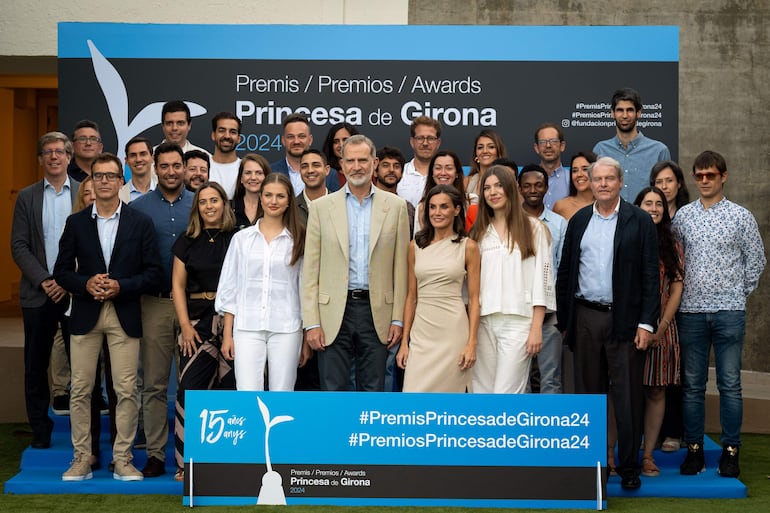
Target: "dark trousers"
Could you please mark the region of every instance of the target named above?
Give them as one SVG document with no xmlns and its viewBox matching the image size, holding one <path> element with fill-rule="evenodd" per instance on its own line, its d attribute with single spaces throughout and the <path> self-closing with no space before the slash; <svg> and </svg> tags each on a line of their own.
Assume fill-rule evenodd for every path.
<svg viewBox="0 0 770 513">
<path fill-rule="evenodd" d="M 329 391 L 350 391 L 351 367 L 355 362 L 357 391 L 383 391 L 388 350 L 386 345 L 381 342 L 376 332 L 372 316 L 369 299 L 348 299 L 339 333 L 332 344 L 328 345 L 325 350 L 318 353 L 318 361 L 321 389 Z"/>
<path fill-rule="evenodd" d="M 48 415 L 48 411 L 50 400 L 50 391 L 48 379 L 48 370 L 54 337 L 60 325 L 61 326 L 65 347 L 69 347 L 70 337 L 68 319 L 64 314 L 68 305 L 67 299 L 56 303 L 47 298 L 45 303 L 39 307 L 22 307 L 22 312 L 25 336 L 24 354 L 25 376 L 25 399 L 28 419 L 33 435 L 34 441 L 50 443 L 51 432 L 53 428 L 53 422 Z"/>
<path fill-rule="evenodd" d="M 670 385 L 666 387 L 665 410 L 663 421 L 661 426 L 660 435 L 661 438 L 670 438 L 681 439 L 683 436 L 683 406 L 682 387 L 679 385 Z"/>
<path fill-rule="evenodd" d="M 643 433 L 644 395 L 642 382 L 645 353 L 636 349 L 633 341 L 623 340 L 614 340 L 612 336 L 612 313 L 593 310 L 577 303 L 576 308 L 576 325 L 574 354 L 575 388 L 576 393 L 609 394 L 614 402 L 618 436 L 618 473 L 623 476 L 639 473 L 638 455 Z"/>
</svg>

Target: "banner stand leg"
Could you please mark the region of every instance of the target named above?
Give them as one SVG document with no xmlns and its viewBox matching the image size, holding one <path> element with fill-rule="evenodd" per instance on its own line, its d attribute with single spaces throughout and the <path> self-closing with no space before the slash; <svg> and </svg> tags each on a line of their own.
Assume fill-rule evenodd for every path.
<svg viewBox="0 0 770 513">
<path fill-rule="evenodd" d="M 602 465 L 600 461 L 597 461 L 596 472 L 596 490 L 597 502 L 596 509 L 601 510 L 603 509 L 602 505 L 603 501 L 602 488 Z M 191 503 L 192 505 L 192 498 Z"/>
<path fill-rule="evenodd" d="M 191 509 L 193 506 L 193 460 L 194 459 L 190 458 L 189 463 L 189 505 Z"/>
</svg>

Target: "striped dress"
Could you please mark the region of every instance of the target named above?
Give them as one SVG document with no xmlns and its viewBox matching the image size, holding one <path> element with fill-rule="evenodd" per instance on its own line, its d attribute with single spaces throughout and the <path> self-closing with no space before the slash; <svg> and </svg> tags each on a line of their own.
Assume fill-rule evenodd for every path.
<svg viewBox="0 0 770 513">
<path fill-rule="evenodd" d="M 656 345 L 648 349 L 645 364 L 643 385 L 648 386 L 681 385 L 680 368 L 680 348 L 676 320 L 672 318 L 670 324 L 661 341 Z M 671 281 L 665 272 L 662 260 L 659 264 L 660 274 L 661 316 L 665 310 L 670 296 L 669 286 Z M 682 262 L 683 258 L 681 245 L 677 242 L 676 247 L 679 261 Z M 674 281 L 682 281 L 683 277 L 678 273 Z"/>
</svg>

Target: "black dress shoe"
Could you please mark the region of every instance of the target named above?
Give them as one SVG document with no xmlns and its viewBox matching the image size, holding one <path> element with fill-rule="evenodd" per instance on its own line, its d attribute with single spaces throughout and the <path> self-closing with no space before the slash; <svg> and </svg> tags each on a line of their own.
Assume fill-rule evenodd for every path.
<svg viewBox="0 0 770 513">
<path fill-rule="evenodd" d="M 147 478 L 159 477 L 165 473 L 165 463 L 152 455 L 148 460 L 142 471 L 143 476 Z"/>
<path fill-rule="evenodd" d="M 641 486 L 641 480 L 636 474 L 626 475 L 626 476 L 622 477 L 621 484 L 622 489 L 627 490 L 638 490 Z"/>
<path fill-rule="evenodd" d="M 33 439 L 31 443 L 31 447 L 34 449 L 46 449 L 50 448 L 50 440 L 37 439 Z"/>
</svg>

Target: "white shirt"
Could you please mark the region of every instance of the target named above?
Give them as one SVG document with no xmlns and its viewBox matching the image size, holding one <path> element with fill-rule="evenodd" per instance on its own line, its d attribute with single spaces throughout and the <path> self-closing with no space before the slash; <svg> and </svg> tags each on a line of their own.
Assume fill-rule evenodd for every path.
<svg viewBox="0 0 770 513">
<path fill-rule="evenodd" d="M 209 181 L 217 182 L 223 187 L 229 199 L 233 198 L 235 191 L 238 172 L 241 160 L 240 158 L 231 163 L 219 163 L 213 160 L 213 157 L 210 161 L 209 177 Z"/>
<path fill-rule="evenodd" d="M 414 165 L 414 158 L 406 163 L 403 169 L 402 177 L 397 186 L 397 195 L 409 202 L 417 209 L 419 203 L 422 198 L 427 178 L 427 174 L 423 175 L 418 172 Z"/>
<path fill-rule="evenodd" d="M 244 229 L 234 235 L 225 258 L 217 290 L 215 308 L 218 313 L 230 313 L 234 315 L 234 329 L 246 331 L 268 331 L 276 333 L 290 333 L 301 329 L 300 284 L 301 258 L 293 265 L 289 265 L 293 248 L 293 239 L 286 228 L 268 244 L 260 229 L 261 218 L 255 225 Z"/>
<path fill-rule="evenodd" d="M 118 201 L 118 206 L 115 212 L 109 217 L 103 217 L 99 215 L 95 203 L 92 206 L 91 216 L 96 219 L 97 225 L 97 230 L 104 260 L 108 271 L 110 266 L 111 258 L 115 244 L 119 221 L 123 203 Z"/>
<path fill-rule="evenodd" d="M 534 233 L 535 255 L 522 260 L 518 245 L 510 252 L 506 241 L 502 241 L 493 226 L 489 225 L 486 233 L 480 241 L 481 263 L 480 299 L 482 316 L 495 313 L 510 314 L 532 318 L 534 306 L 545 306 L 546 311 L 556 311 L 554 280 L 551 245 L 544 225 L 539 220 L 531 219 Z"/>
</svg>

